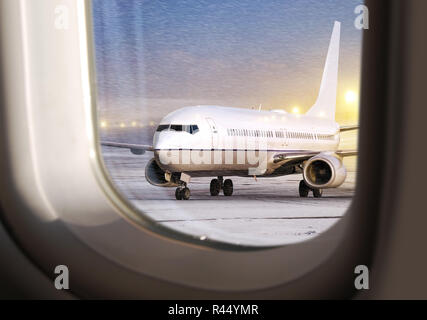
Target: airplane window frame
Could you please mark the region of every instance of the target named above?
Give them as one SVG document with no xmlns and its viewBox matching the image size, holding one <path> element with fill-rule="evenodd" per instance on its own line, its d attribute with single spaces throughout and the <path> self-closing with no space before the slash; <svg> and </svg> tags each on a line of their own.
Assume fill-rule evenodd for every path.
<svg viewBox="0 0 427 320">
<path fill-rule="evenodd" d="M 61 161 L 67 159 L 59 151 L 66 153 L 65 147 L 55 143 L 45 149 L 41 137 L 47 137 L 61 128 L 55 122 L 34 135 L 21 133 L 38 129 L 42 119 L 36 117 L 39 105 L 31 99 L 35 82 L 32 63 L 41 57 L 31 52 L 33 43 L 24 37 L 32 35 L 29 29 L 24 29 L 29 34 L 21 35 L 21 29 L 29 26 L 18 19 L 12 22 L 5 13 L 12 12 L 14 17 L 31 17 L 36 21 L 45 21 L 46 15 L 42 9 L 50 9 L 56 2 L 52 1 L 42 4 L 40 10 L 24 6 L 27 11 L 23 11 L 22 2 L 6 0 L 1 3 L 2 23 L 14 28 L 0 28 L 11 33 L 0 41 L 10 41 L 12 47 L 0 46 L 2 51 L 1 59 L 10 63 L 4 65 L 3 74 L 16 74 L 15 81 L 2 88 L 6 96 L 1 119 L 9 124 L 1 128 L 8 131 L 1 139 L 19 138 L 21 144 L 7 144 L 9 154 L 2 150 L 2 167 L 6 167 L 2 184 L 9 183 L 7 202 L 1 205 L 5 209 L 2 216 L 14 238 L 47 275 L 58 260 L 69 264 L 75 271 L 76 282 L 79 278 L 89 280 L 85 268 L 68 255 L 71 244 L 78 256 L 103 267 L 97 274 L 90 273 L 94 282 L 100 284 L 98 289 L 91 288 L 81 282 L 75 293 L 84 293 L 88 296 L 96 296 L 107 286 L 115 286 L 118 295 L 125 294 L 134 297 L 145 296 L 141 289 L 128 286 L 122 287 L 111 275 L 122 275 L 123 282 L 143 284 L 151 288 L 157 286 L 156 296 L 167 295 L 166 291 L 180 288 L 180 297 L 259 297 L 263 288 L 272 296 L 289 297 L 308 296 L 301 288 L 314 287 L 308 283 L 314 280 L 317 288 L 322 283 L 329 288 L 334 284 L 334 288 L 327 293 L 316 292 L 314 296 L 338 295 L 342 293 L 353 294 L 354 290 L 346 280 L 354 265 L 362 257 L 369 260 L 377 215 L 374 211 L 379 210 L 378 196 L 381 189 L 383 168 L 378 165 L 379 161 L 371 162 L 371 156 L 374 152 L 384 159 L 386 144 L 385 127 L 388 120 L 381 114 L 386 105 L 384 94 L 389 82 L 385 80 L 388 59 L 389 37 L 389 16 L 398 11 L 399 5 L 380 0 L 367 1 L 371 12 L 371 29 L 364 40 L 362 94 L 359 168 L 357 189 L 351 208 L 343 221 L 318 237 L 306 243 L 259 250 L 240 248 L 235 250 L 217 243 L 213 245 L 208 241 L 168 234 L 147 223 L 137 224 L 137 219 L 109 180 L 99 153 L 98 139 L 95 130 L 97 124 L 93 91 L 93 68 L 90 63 L 93 53 L 90 40 L 85 44 L 73 38 L 76 31 L 72 28 L 68 35 L 59 37 L 48 28 L 40 42 L 39 49 L 53 41 L 63 48 L 72 49 L 68 58 L 79 59 L 80 73 L 59 67 L 56 74 L 45 73 L 53 77 L 61 76 L 64 82 L 84 85 L 75 87 L 81 108 L 69 111 L 67 122 L 60 123 L 73 133 L 60 132 L 61 137 L 68 142 L 74 140 L 73 150 L 80 156 L 79 165 L 71 168 L 81 169 L 91 181 L 88 185 L 78 185 L 62 166 Z M 216 286 L 212 282 L 229 273 L 233 265 L 226 269 L 219 266 L 213 280 L 202 285 L 192 278 L 190 265 L 177 283 L 176 278 L 181 270 L 173 270 L 169 277 L 150 274 L 130 267 L 114 256 L 109 256 L 96 237 L 106 232 L 91 234 L 79 226 L 81 216 L 71 212 L 79 210 L 53 190 L 54 173 L 73 181 L 67 186 L 85 201 L 78 204 L 90 205 L 94 218 L 103 217 L 107 213 L 120 218 L 120 226 L 126 229 L 131 225 L 143 234 L 146 246 L 161 248 L 157 253 L 162 254 L 172 248 L 178 250 L 171 253 L 206 261 L 212 259 L 238 263 L 237 257 L 241 261 L 254 263 L 248 268 L 269 268 L 261 263 L 265 260 L 282 265 L 286 255 L 305 259 L 310 268 L 296 271 L 297 264 L 273 275 L 282 278 L 266 283 L 258 279 L 258 283 L 248 286 L 226 277 L 221 279 L 221 286 Z M 31 173 L 49 164 L 51 180 L 47 179 L 42 169 L 34 182 L 28 178 L 24 185 L 12 161 L 17 159 L 15 149 L 23 154 L 30 153 L 28 159 L 21 159 L 19 163 Z M 88 22 L 90 26 L 88 7 L 80 3 L 78 8 L 73 6 L 71 13 L 78 12 L 79 31 L 90 39 Z M 48 162 L 29 163 L 34 156 L 35 146 L 45 150 L 57 151 L 57 167 L 45 154 L 37 153 L 37 157 Z M 334 247 L 322 252 L 323 242 L 327 239 L 335 239 L 338 243 Z M 89 186 L 98 188 L 89 200 L 83 193 Z M 35 241 L 45 249 L 44 253 L 29 251 Z M 31 193 L 39 190 L 41 185 L 46 198 L 36 199 Z M 78 50 L 66 43 L 63 38 L 82 45 Z M 58 54 L 52 61 L 52 69 L 63 58 Z M 57 112 L 48 115 L 58 115 L 63 109 L 53 110 L 40 109 L 46 112 Z M 256 274 L 240 268 L 247 276 Z M 22 84 L 26 85 L 27 92 L 22 95 Z M 105 204 L 94 203 L 102 199 L 108 199 Z M 50 97 L 53 102 L 64 102 L 58 98 Z M 368 177 L 375 175 L 379 178 L 371 182 Z M 57 212 L 61 201 L 64 212 Z M 25 59 L 23 64 L 23 57 L 14 53 L 22 51 Z M 29 116 L 23 122 L 21 112 Z M 112 296 L 116 295 L 110 291 L 103 291 Z M 144 262 L 150 264 L 154 256 Z M 85 21 L 80 20 L 83 11 Z M 58 191 L 64 191 L 62 183 Z M 75 122 L 74 115 L 80 116 Z M 79 194 L 77 187 L 83 189 Z M 13 41 L 14 36 L 20 41 Z M 76 125 L 73 132 L 71 125 Z M 321 251 L 325 256 L 319 257 Z M 27 100 L 22 102 L 23 95 Z M 73 157 L 69 162 L 76 161 Z"/>
</svg>

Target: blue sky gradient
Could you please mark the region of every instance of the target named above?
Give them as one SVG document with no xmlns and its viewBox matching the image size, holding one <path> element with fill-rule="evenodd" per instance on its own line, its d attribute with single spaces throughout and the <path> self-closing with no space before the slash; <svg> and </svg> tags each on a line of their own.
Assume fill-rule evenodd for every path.
<svg viewBox="0 0 427 320">
<path fill-rule="evenodd" d="M 265 109 L 280 108 L 287 110 L 298 104 L 304 111 L 314 103 L 319 87 L 330 36 L 334 21 L 339 20 L 342 24 L 338 103 L 340 109 L 346 90 L 358 90 L 360 74 L 360 59 L 362 32 L 354 27 L 355 7 L 364 2 L 359 0 L 217 0 L 213 1 L 199 0 L 168 1 L 162 0 L 92 0 L 99 112 L 101 119 L 111 122 L 138 120 L 143 123 L 155 122 L 171 111 L 187 105 L 212 104 L 249 108 L 262 103 Z"/>
</svg>

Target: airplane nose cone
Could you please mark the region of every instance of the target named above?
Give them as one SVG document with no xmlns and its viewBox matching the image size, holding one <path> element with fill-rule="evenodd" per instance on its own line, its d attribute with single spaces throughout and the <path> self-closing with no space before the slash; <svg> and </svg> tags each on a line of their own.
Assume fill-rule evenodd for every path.
<svg viewBox="0 0 427 320">
<path fill-rule="evenodd" d="M 172 132 L 159 132 L 161 133 L 155 135 L 153 142 L 154 150 L 159 150 L 178 149 L 182 147 L 182 143 L 181 139 L 177 135 Z"/>
</svg>

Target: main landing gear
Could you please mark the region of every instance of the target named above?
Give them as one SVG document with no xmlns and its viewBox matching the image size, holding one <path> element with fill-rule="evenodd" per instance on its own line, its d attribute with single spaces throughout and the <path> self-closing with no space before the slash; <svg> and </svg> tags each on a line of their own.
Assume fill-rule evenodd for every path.
<svg viewBox="0 0 427 320">
<path fill-rule="evenodd" d="M 226 179 L 224 182 L 223 177 L 218 177 L 218 179 L 212 179 L 210 185 L 210 192 L 211 196 L 218 196 L 221 190 L 223 191 L 225 197 L 226 196 L 231 196 L 233 193 L 233 183 L 231 179 Z"/>
<path fill-rule="evenodd" d="M 323 190 L 321 189 L 312 189 L 306 184 L 304 180 L 301 180 L 299 186 L 299 193 L 300 197 L 304 198 L 308 197 L 310 191 L 312 191 L 315 198 L 321 198 L 323 193 Z"/>
</svg>

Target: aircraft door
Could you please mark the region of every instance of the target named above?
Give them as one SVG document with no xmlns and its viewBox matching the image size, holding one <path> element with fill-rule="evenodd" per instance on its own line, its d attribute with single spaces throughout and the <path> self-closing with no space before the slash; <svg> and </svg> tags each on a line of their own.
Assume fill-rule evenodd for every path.
<svg viewBox="0 0 427 320">
<path fill-rule="evenodd" d="M 282 140 L 282 146 L 284 147 L 288 146 L 287 135 L 287 130 L 285 129 L 283 129 L 281 130 L 283 135 Z"/>
<path fill-rule="evenodd" d="M 212 149 L 216 149 L 218 146 L 218 129 L 216 125 L 214 120 L 211 118 L 206 118 L 211 130 L 211 147 Z"/>
</svg>

